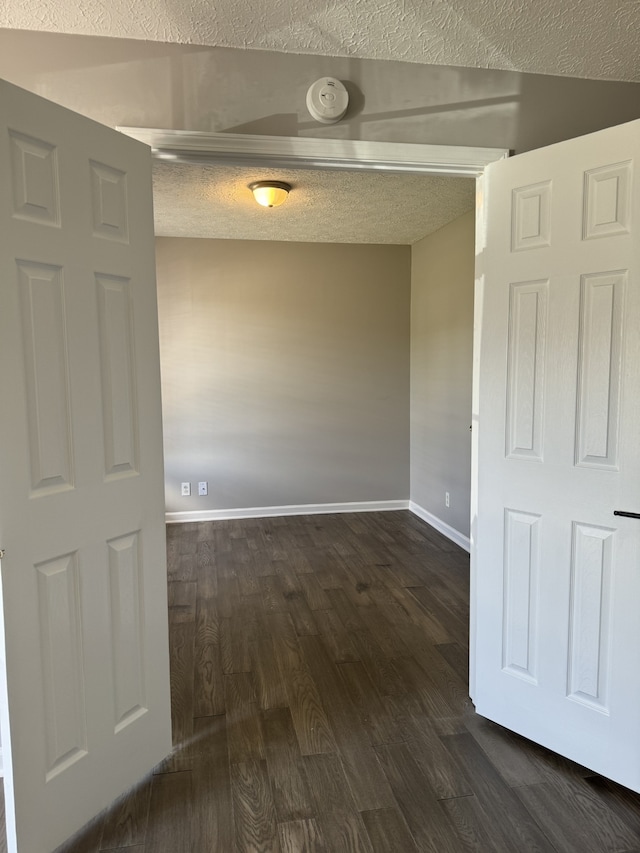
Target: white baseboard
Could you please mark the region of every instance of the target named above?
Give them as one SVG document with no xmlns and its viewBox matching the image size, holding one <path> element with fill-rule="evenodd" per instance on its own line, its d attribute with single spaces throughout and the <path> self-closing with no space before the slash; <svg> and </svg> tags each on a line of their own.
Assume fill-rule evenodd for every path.
<svg viewBox="0 0 640 853">
<path fill-rule="evenodd" d="M 410 508 L 409 500 L 391 500 L 385 501 L 354 502 L 279 506 L 176 512 L 168 512 L 164 515 L 167 524 L 234 519 L 253 518 L 340 513 L 392 511 L 397 510 L 405 510 Z"/>
<path fill-rule="evenodd" d="M 353 502 L 337 503 L 292 505 L 175 512 L 166 512 L 165 517 L 167 524 L 251 518 L 261 518 L 338 513 L 390 511 L 408 509 L 466 551 L 470 553 L 470 539 L 413 501 L 403 500 L 385 501 Z"/>
<path fill-rule="evenodd" d="M 470 539 L 413 501 L 409 501 L 409 510 L 466 551 L 470 553 Z"/>
</svg>

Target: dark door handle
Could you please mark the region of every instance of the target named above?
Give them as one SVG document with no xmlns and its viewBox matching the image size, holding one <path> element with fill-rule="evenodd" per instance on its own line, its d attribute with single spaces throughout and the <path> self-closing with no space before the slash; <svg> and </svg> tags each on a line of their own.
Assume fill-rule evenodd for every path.
<svg viewBox="0 0 640 853">
<path fill-rule="evenodd" d="M 614 516 L 620 516 L 638 519 L 640 519 L 640 513 L 638 513 L 623 511 L 616 510 L 613 512 Z"/>
</svg>

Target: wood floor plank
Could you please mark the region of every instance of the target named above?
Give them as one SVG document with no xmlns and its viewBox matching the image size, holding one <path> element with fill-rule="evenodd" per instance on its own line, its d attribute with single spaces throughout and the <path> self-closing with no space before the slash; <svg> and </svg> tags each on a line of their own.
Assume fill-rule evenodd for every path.
<svg viewBox="0 0 640 853">
<path fill-rule="evenodd" d="M 488 757 L 495 768 L 508 785 L 513 786 L 535 785 L 547 781 L 547 777 L 541 769 L 539 764 L 532 760 L 529 754 L 528 744 L 524 739 L 477 715 L 469 715 L 464 722 L 465 726 Z"/>
<path fill-rule="evenodd" d="M 437 651 L 457 674 L 463 684 L 468 687 L 469 681 L 469 658 L 467 649 L 455 642 L 435 645 Z"/>
<path fill-rule="evenodd" d="M 197 581 L 196 561 L 195 544 L 191 553 L 183 553 L 174 561 L 168 566 L 168 581 Z"/>
<path fill-rule="evenodd" d="M 362 816 L 374 853 L 418 853 L 418 849 L 404 818 L 396 808 L 383 809 L 363 812 Z"/>
<path fill-rule="evenodd" d="M 365 608 L 357 608 L 351 601 L 345 592 L 342 587 L 326 589 L 327 595 L 346 630 L 350 632 L 368 629 L 363 615 L 367 609 Z"/>
<path fill-rule="evenodd" d="M 474 795 L 470 796 L 440 800 L 439 804 L 454 827 L 465 851 L 473 851 L 473 853 L 514 853 L 514 848 L 512 842 L 505 840 L 492 824 L 492 820 L 482 807 Z"/>
<path fill-rule="evenodd" d="M 196 627 L 194 645 L 194 717 L 223 714 L 225 710 L 224 689 L 220 643 L 220 627 L 216 602 L 215 598 L 198 598 L 196 608 Z"/>
<path fill-rule="evenodd" d="M 192 781 L 191 770 L 157 775 L 153 776 L 147 831 L 145 841 L 145 853 L 165 853 L 169 850 L 173 853 L 191 853 L 192 845 Z"/>
<path fill-rule="evenodd" d="M 431 639 L 435 644 L 456 641 L 465 647 L 468 643 L 468 636 L 469 632 L 468 619 L 461 619 L 453 612 L 444 606 L 437 598 L 430 589 L 423 586 L 409 588 L 410 595 L 418 601 L 426 618 L 424 624 L 432 627 Z M 436 637 L 439 630 L 443 636 L 441 640 Z"/>
<path fill-rule="evenodd" d="M 329 849 L 325 846 L 320 829 L 315 819 L 307 819 L 278 824 L 278 829 L 281 848 L 282 853 L 329 853 Z"/>
<path fill-rule="evenodd" d="M 231 784 L 235 833 L 235 853 L 279 853 L 280 849 L 274 806 L 265 761 L 250 761 L 231 765 Z"/>
<path fill-rule="evenodd" d="M 344 689 L 357 712 L 360 726 L 367 732 L 369 743 L 373 745 L 387 743 L 402 742 L 405 738 L 405 734 L 392 715 L 382 700 L 362 663 L 355 662 L 341 664 L 338 668 Z"/>
<path fill-rule="evenodd" d="M 320 633 L 313 613 L 307 604 L 302 593 L 297 590 L 284 591 L 284 597 L 287 605 L 287 609 L 293 622 L 297 636 L 316 635 Z"/>
<path fill-rule="evenodd" d="M 152 783 L 153 779 L 151 775 L 132 789 L 125 792 L 112 806 L 105 817 L 100 845 L 101 850 L 138 845 L 144 842 L 147 829 Z"/>
<path fill-rule="evenodd" d="M 196 582 L 168 582 L 168 595 L 169 617 L 171 622 L 194 622 L 196 611 L 197 587 Z"/>
<path fill-rule="evenodd" d="M 222 670 L 225 675 L 237 673 L 248 672 L 252 670 L 250 647 L 254 637 L 254 622 L 247 618 L 243 612 L 239 612 L 230 618 L 223 618 L 220 622 L 220 643 Z"/>
<path fill-rule="evenodd" d="M 288 709 L 275 709 L 263 712 L 262 716 L 267 767 L 278 821 L 282 823 L 301 819 L 310 818 L 314 816 L 307 784 L 302 768 L 302 758 L 290 714 Z"/>
<path fill-rule="evenodd" d="M 324 642 L 334 662 L 339 663 L 359 661 L 359 656 L 354 647 L 350 634 L 346 630 L 335 609 L 315 610 L 314 618 Z"/>
<path fill-rule="evenodd" d="M 410 682 L 416 677 L 427 685 L 427 693 L 431 693 L 434 688 L 441 695 L 450 711 L 449 716 L 462 716 L 475 712 L 469 696 L 468 680 L 462 680 L 456 671 L 438 651 L 436 647 L 426 642 L 422 639 L 417 639 L 412 645 L 412 657 L 423 672 L 422 676 L 413 671 L 410 677 Z M 443 733 L 455 733 L 453 732 L 443 731 Z"/>
<path fill-rule="evenodd" d="M 586 853 L 614 853 L 628 849 L 638 842 L 638 836 L 614 810 L 605 802 L 581 779 L 567 779 L 561 784 L 549 782 L 538 785 L 515 788 L 515 792 L 530 812 L 536 814 L 536 818 L 558 850 L 568 853 L 578 845 Z"/>
<path fill-rule="evenodd" d="M 412 653 L 397 629 L 398 620 L 395 624 L 387 619 L 384 611 L 379 605 L 387 596 L 385 592 L 381 596 L 377 587 L 372 585 L 368 593 L 375 602 L 375 607 L 361 607 L 358 612 L 362 623 L 375 637 L 377 642 L 387 657 L 396 658 L 408 656 Z M 399 620 L 400 618 L 396 610 L 393 617 Z"/>
<path fill-rule="evenodd" d="M 412 625 L 419 629 L 420 635 L 425 641 L 434 644 L 450 642 L 455 638 L 434 614 L 432 609 L 423 608 L 412 592 L 386 583 L 385 587 L 376 585 L 369 594 L 392 624 L 403 628 Z"/>
<path fill-rule="evenodd" d="M 551 853 L 555 848 L 534 818 L 514 792 L 504 781 L 470 734 L 442 737 L 443 742 L 467 777 L 474 793 L 485 812 L 490 816 L 499 835 L 515 849 L 525 849 L 531 853 Z"/>
<path fill-rule="evenodd" d="M 289 614 L 275 614 L 266 618 L 273 641 L 276 659 L 283 679 L 291 715 L 301 751 L 303 755 L 334 752 L 336 748 L 334 735 L 316 685 L 302 656 L 298 638 L 290 618 Z"/>
<path fill-rule="evenodd" d="M 226 714 L 229 756 L 231 764 L 262 760 L 265 756 L 261 722 L 252 680 L 249 674 L 245 673 L 224 676 Z"/>
<path fill-rule="evenodd" d="M 401 695 L 406 693 L 408 689 L 407 681 L 402 677 L 395 665 L 393 659 L 389 658 L 383 653 L 374 636 L 367 630 L 350 632 L 351 641 L 358 654 L 359 658 L 380 695 Z"/>
<path fill-rule="evenodd" d="M 234 834 L 231 793 L 231 781 L 227 740 L 226 721 L 224 716 L 195 719 L 194 728 L 195 743 L 192 776 L 192 806 L 193 824 L 191 853 L 211 853 L 211 851 L 232 851 L 234 846 Z"/>
<path fill-rule="evenodd" d="M 190 622 L 180 622 L 175 624 L 170 623 L 170 668 L 172 733 L 174 749 L 172 754 L 163 762 L 161 772 L 168 772 L 186 770 L 190 768 L 190 760 L 188 747 L 193 733 L 194 705 L 194 664 L 195 642 L 195 625 Z"/>
<path fill-rule="evenodd" d="M 637 839 L 636 844 L 640 844 L 640 794 L 636 793 L 600 776 L 594 775 L 585 778 L 584 783 L 598 798 L 600 802 L 604 803 L 619 816 L 635 835 Z"/>
<path fill-rule="evenodd" d="M 300 588 L 308 607 L 312 611 L 327 610 L 332 608 L 332 604 L 330 599 L 313 574 L 306 573 L 298 575 L 298 580 Z"/>
<path fill-rule="evenodd" d="M 333 853 L 374 853 L 362 819 L 357 810 L 339 758 L 335 755 L 314 755 L 303 758 L 304 766 L 317 813 L 317 821 L 327 845 L 327 850 Z"/>
<path fill-rule="evenodd" d="M 220 618 L 231 618 L 236 613 L 240 597 L 239 586 L 237 578 L 230 574 L 224 575 L 218 573 L 218 593 L 216 597 L 217 603 L 218 614 Z"/>
<path fill-rule="evenodd" d="M 252 550 L 248 549 L 247 559 L 237 566 L 237 573 L 239 592 L 242 597 L 260 595 L 260 587 L 258 578 L 255 569 L 255 556 Z"/>
<path fill-rule="evenodd" d="M 282 674 L 277 660 L 272 637 L 264 617 L 257 619 L 255 635 L 250 644 L 251 670 L 253 674 L 258 705 L 261 710 L 267 710 L 275 708 L 283 708 L 288 706 L 288 700 Z"/>
<path fill-rule="evenodd" d="M 284 597 L 284 591 L 281 578 L 276 574 L 262 575 L 258 578 L 260 591 L 262 598 L 264 612 L 269 613 L 288 612 L 288 608 L 287 603 Z"/>
<path fill-rule="evenodd" d="M 215 565 L 215 546 L 213 541 L 198 541 L 196 556 L 196 578 L 198 601 L 212 598 L 218 594 L 218 590 L 217 573 Z"/>
<path fill-rule="evenodd" d="M 297 593 L 302 595 L 302 584 L 301 579 L 289 562 L 287 552 L 285 547 L 284 554 L 284 559 L 273 560 L 273 566 L 276 574 L 280 580 L 281 587 L 286 598 L 288 598 L 290 593 Z"/>
<path fill-rule="evenodd" d="M 436 682 L 435 675 L 420 666 L 413 656 L 395 659 L 394 663 L 396 668 L 409 685 L 410 691 L 421 704 L 429 718 L 433 720 L 444 719 L 456 716 L 461 710 L 447 701 L 441 688 Z"/>
<path fill-rule="evenodd" d="M 342 680 L 336 665 L 332 662 L 320 637 L 299 637 L 305 660 L 320 695 L 330 697 L 326 710 L 337 745 L 347 779 L 359 811 L 393 806 L 393 796 L 373 750 L 359 721 L 358 712 L 342 687 Z"/>
<path fill-rule="evenodd" d="M 413 758 L 410 747 L 406 744 L 387 744 L 375 748 L 394 794 L 395 798 L 421 853 L 457 853 L 464 848 L 453 826 L 447 819 L 439 807 L 437 796 Z"/>
</svg>

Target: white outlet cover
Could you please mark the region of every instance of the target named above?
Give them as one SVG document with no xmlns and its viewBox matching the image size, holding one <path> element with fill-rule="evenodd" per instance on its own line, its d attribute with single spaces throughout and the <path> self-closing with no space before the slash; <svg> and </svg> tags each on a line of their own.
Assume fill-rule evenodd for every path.
<svg viewBox="0 0 640 853">
<path fill-rule="evenodd" d="M 349 95 L 343 83 L 334 77 L 323 77 L 312 84 L 307 93 L 306 104 L 311 116 L 320 123 L 331 124 L 338 122 L 345 115 L 349 102 Z"/>
</svg>

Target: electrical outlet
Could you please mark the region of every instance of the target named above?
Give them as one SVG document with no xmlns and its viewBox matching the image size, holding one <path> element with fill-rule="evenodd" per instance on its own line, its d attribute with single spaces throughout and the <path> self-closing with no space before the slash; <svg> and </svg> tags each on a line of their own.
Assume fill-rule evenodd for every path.
<svg viewBox="0 0 640 853">
<path fill-rule="evenodd" d="M 445 505 L 447 508 L 450 507 L 450 496 L 449 492 L 445 492 Z"/>
<path fill-rule="evenodd" d="M 202 481 L 198 483 L 198 495 L 201 496 L 206 496 L 208 493 L 208 485 L 207 481 Z"/>
<path fill-rule="evenodd" d="M 183 482 L 181 485 L 181 495 L 184 496 L 190 496 L 191 494 L 191 484 L 188 482 Z"/>
</svg>

